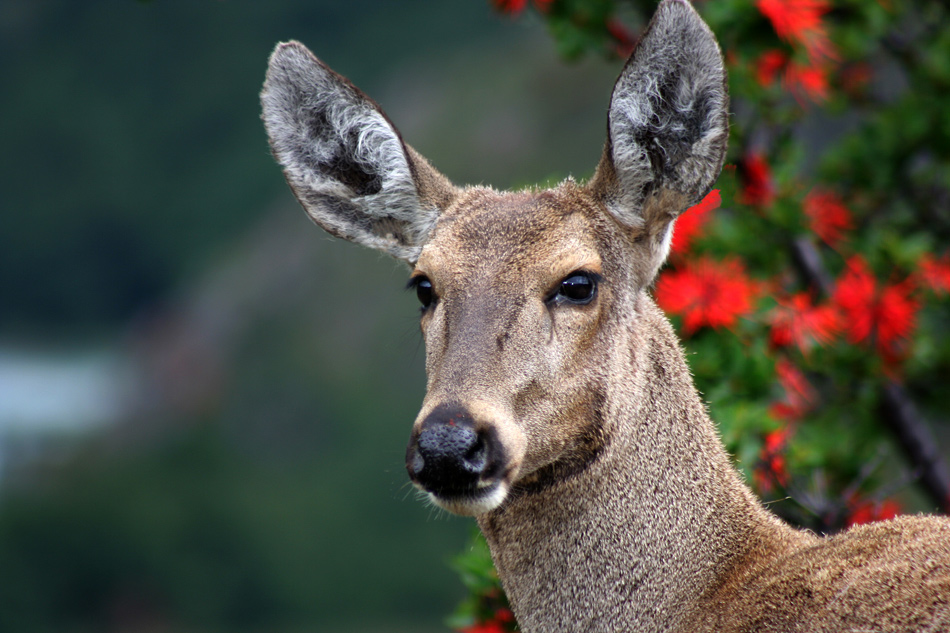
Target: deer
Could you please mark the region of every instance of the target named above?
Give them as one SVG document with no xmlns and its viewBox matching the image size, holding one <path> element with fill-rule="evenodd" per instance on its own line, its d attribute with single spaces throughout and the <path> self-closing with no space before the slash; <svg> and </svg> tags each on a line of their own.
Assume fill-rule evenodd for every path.
<svg viewBox="0 0 950 633">
<path fill-rule="evenodd" d="M 406 261 L 412 272 L 408 283 L 420 302 L 428 388 L 410 435 L 405 461 L 409 479 L 436 505 L 452 513 L 476 518 L 522 632 L 950 631 L 950 519 L 936 516 L 904 516 L 824 537 L 786 525 L 755 496 L 733 464 L 697 390 L 673 327 L 651 298 L 650 287 L 667 256 L 677 216 L 710 192 L 724 164 L 729 126 L 729 100 L 723 56 L 713 33 L 687 0 L 662 0 L 613 88 L 608 111 L 607 138 L 601 160 L 586 183 L 569 178 L 553 188 L 504 192 L 485 186 L 456 187 L 408 144 L 376 103 L 296 41 L 279 44 L 271 56 L 261 99 L 271 149 L 299 203 L 317 224 L 331 234 Z"/>
</svg>

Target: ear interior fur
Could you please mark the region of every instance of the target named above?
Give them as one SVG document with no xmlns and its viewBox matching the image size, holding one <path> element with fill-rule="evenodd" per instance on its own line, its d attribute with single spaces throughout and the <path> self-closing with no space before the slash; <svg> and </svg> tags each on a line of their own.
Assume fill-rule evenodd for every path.
<svg viewBox="0 0 950 633">
<path fill-rule="evenodd" d="M 654 268 L 645 283 L 649 282 L 668 254 L 671 224 L 679 214 L 706 195 L 720 173 L 724 161 L 728 135 L 728 96 L 725 70 L 720 49 L 711 31 L 686 0 L 664 0 L 617 81 L 613 91 L 608 117 L 608 138 L 603 158 L 589 187 L 605 201 L 611 215 L 640 235 L 645 234 Z"/>
<path fill-rule="evenodd" d="M 398 132 L 375 103 L 343 77 L 331 70 L 297 41 L 278 45 L 270 59 L 267 76 L 261 96 L 264 121 L 273 151 L 298 199 L 311 217 L 331 234 L 380 250 L 414 263 L 439 213 L 454 198 L 454 189 L 447 179 L 430 166 L 420 155 L 404 144 Z"/>
</svg>

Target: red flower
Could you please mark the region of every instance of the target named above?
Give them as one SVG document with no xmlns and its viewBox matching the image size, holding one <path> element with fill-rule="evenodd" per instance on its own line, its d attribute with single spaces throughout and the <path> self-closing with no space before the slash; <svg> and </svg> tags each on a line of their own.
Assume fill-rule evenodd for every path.
<svg viewBox="0 0 950 633">
<path fill-rule="evenodd" d="M 516 625 L 514 615 L 510 609 L 502 607 L 496 610 L 493 618 L 459 630 L 459 633 L 505 633 L 514 629 Z"/>
<path fill-rule="evenodd" d="M 778 380 L 785 393 L 785 397 L 783 401 L 775 403 L 770 409 L 771 414 L 776 418 L 788 421 L 794 421 L 800 419 L 812 409 L 817 401 L 817 393 L 800 369 L 790 361 L 783 358 L 776 363 L 776 372 Z"/>
<path fill-rule="evenodd" d="M 814 62 L 810 65 L 793 61 L 783 52 L 775 49 L 764 52 L 755 63 L 755 75 L 758 82 L 763 88 L 769 88 L 781 75 L 783 82 L 783 86 L 789 91 L 800 101 L 807 100 L 817 103 L 827 99 L 829 93 L 828 70 L 826 64 L 819 62 Z"/>
<path fill-rule="evenodd" d="M 789 477 L 784 453 L 792 430 L 787 426 L 766 434 L 764 438 L 764 442 L 759 457 L 760 461 L 753 474 L 756 485 L 762 493 L 771 492 L 776 482 L 783 487 L 787 485 Z"/>
<path fill-rule="evenodd" d="M 504 626 L 502 623 L 496 620 L 491 620 L 480 623 L 461 629 L 459 633 L 506 633 Z"/>
<path fill-rule="evenodd" d="M 788 41 L 799 41 L 810 32 L 822 29 L 821 16 L 828 11 L 828 0 L 757 0 L 756 4 L 759 11 L 769 19 L 778 35 Z"/>
<path fill-rule="evenodd" d="M 785 73 L 784 82 L 788 90 L 792 92 L 799 101 L 806 99 L 816 103 L 822 102 L 828 98 L 829 88 L 826 66 L 817 64 L 809 66 L 793 62 L 788 65 Z"/>
<path fill-rule="evenodd" d="M 684 335 L 689 335 L 704 326 L 717 328 L 733 326 L 739 317 L 752 311 L 758 290 L 757 284 L 749 280 L 740 261 L 734 258 L 718 262 L 703 258 L 695 262 L 688 263 L 681 269 L 665 273 L 658 281 L 655 293 L 657 303 L 667 312 L 683 316 Z"/>
<path fill-rule="evenodd" d="M 778 36 L 788 42 L 803 46 L 812 60 L 817 60 L 823 57 L 836 58 L 836 53 L 830 41 L 821 18 L 829 9 L 829 2 L 825 0 L 757 0 L 756 5 L 760 12 L 768 18 Z"/>
<path fill-rule="evenodd" d="M 743 185 L 739 195 L 739 201 L 743 204 L 761 207 L 768 207 L 773 202 L 775 195 L 770 168 L 762 155 L 757 152 L 750 152 L 739 164 L 739 172 Z"/>
<path fill-rule="evenodd" d="M 919 283 L 927 287 L 936 293 L 944 295 L 950 294 L 950 253 L 945 253 L 939 260 L 932 255 L 927 254 L 920 261 L 917 275 Z"/>
<path fill-rule="evenodd" d="M 514 616 L 511 610 L 503 607 L 498 609 L 495 614 L 496 621 L 501 622 L 515 622 Z"/>
<path fill-rule="evenodd" d="M 789 427 L 785 427 L 766 434 L 764 438 L 763 451 L 773 454 L 783 451 L 791 434 Z"/>
<path fill-rule="evenodd" d="M 843 237 L 843 232 L 854 228 L 850 212 L 844 205 L 839 196 L 832 192 L 815 188 L 806 197 L 803 204 L 805 214 L 809 220 L 809 225 L 811 229 L 818 237 L 831 246 L 835 246 Z"/>
<path fill-rule="evenodd" d="M 671 246 L 671 252 L 679 254 L 687 252 L 692 241 L 709 219 L 709 212 L 720 206 L 721 198 L 719 190 L 711 190 L 700 202 L 683 212 L 677 220 Z"/>
<path fill-rule="evenodd" d="M 847 523 L 849 527 L 854 525 L 886 520 L 892 519 L 902 513 L 902 507 L 895 501 L 891 500 L 885 500 L 881 502 L 859 501 L 854 504 L 847 518 Z"/>
<path fill-rule="evenodd" d="M 877 290 L 876 281 L 870 271 L 868 266 L 861 256 L 854 256 L 847 263 L 846 269 L 836 286 L 833 297 L 834 302 L 843 311 L 847 326 L 850 342 L 857 343 L 869 338 L 873 332 L 875 307 L 877 302 Z"/>
<path fill-rule="evenodd" d="M 806 355 L 813 345 L 824 345 L 830 343 L 841 329 L 841 318 L 834 305 L 813 306 L 811 294 L 803 291 L 786 299 L 777 299 L 778 305 L 771 313 L 769 319 L 771 326 L 771 342 L 774 347 L 784 347 L 795 345 Z"/>
<path fill-rule="evenodd" d="M 785 68 L 789 60 L 788 56 L 784 52 L 774 49 L 765 52 L 760 56 L 755 65 L 756 79 L 762 87 L 770 87 L 778 77 L 780 72 Z"/>
<path fill-rule="evenodd" d="M 882 357 L 889 362 L 897 361 L 902 357 L 906 343 L 916 326 L 916 315 L 921 305 L 911 297 L 913 279 L 879 288 L 877 282 L 863 258 L 858 255 L 851 258 L 835 289 L 833 299 L 843 314 L 850 343 L 858 343 L 871 339 Z"/>
</svg>

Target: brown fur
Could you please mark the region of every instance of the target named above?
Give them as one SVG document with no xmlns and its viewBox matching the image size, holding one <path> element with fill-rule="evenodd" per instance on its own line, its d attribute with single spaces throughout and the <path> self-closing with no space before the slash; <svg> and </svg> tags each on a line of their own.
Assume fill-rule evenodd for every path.
<svg viewBox="0 0 950 633">
<path fill-rule="evenodd" d="M 553 190 L 506 193 L 484 188 L 457 189 L 403 142 L 376 105 L 297 44 L 280 45 L 273 55 L 262 99 L 272 146 L 296 194 L 313 219 L 333 233 L 398 256 L 414 265 L 413 278 L 431 284 L 433 301 L 422 313 L 428 388 L 406 452 L 410 476 L 439 506 L 476 517 L 523 631 L 950 631 L 950 522 L 943 518 L 907 517 L 823 539 L 790 528 L 764 509 L 736 472 L 696 390 L 674 332 L 646 291 L 665 257 L 675 217 L 709 190 L 721 168 L 727 135 L 725 73 L 714 38 L 685 0 L 665 0 L 614 89 L 604 158 L 589 185 L 566 181 Z M 561 300 L 559 285 L 580 271 L 599 280 L 589 303 Z M 363 121 L 370 129 L 360 143 L 353 140 Z M 430 482 L 439 463 L 438 486 Z"/>
</svg>

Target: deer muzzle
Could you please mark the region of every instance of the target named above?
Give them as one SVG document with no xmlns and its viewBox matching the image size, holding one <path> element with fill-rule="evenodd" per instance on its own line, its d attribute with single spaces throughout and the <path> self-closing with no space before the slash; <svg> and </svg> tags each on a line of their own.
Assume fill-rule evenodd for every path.
<svg viewBox="0 0 950 633">
<path fill-rule="evenodd" d="M 406 462 L 408 474 L 415 485 L 429 494 L 434 503 L 453 513 L 472 516 L 495 509 L 507 495 L 512 468 L 512 461 L 498 430 L 498 426 L 490 421 L 477 418 L 470 409 L 458 404 L 441 404 L 431 411 L 415 427 L 407 447 Z"/>
</svg>

